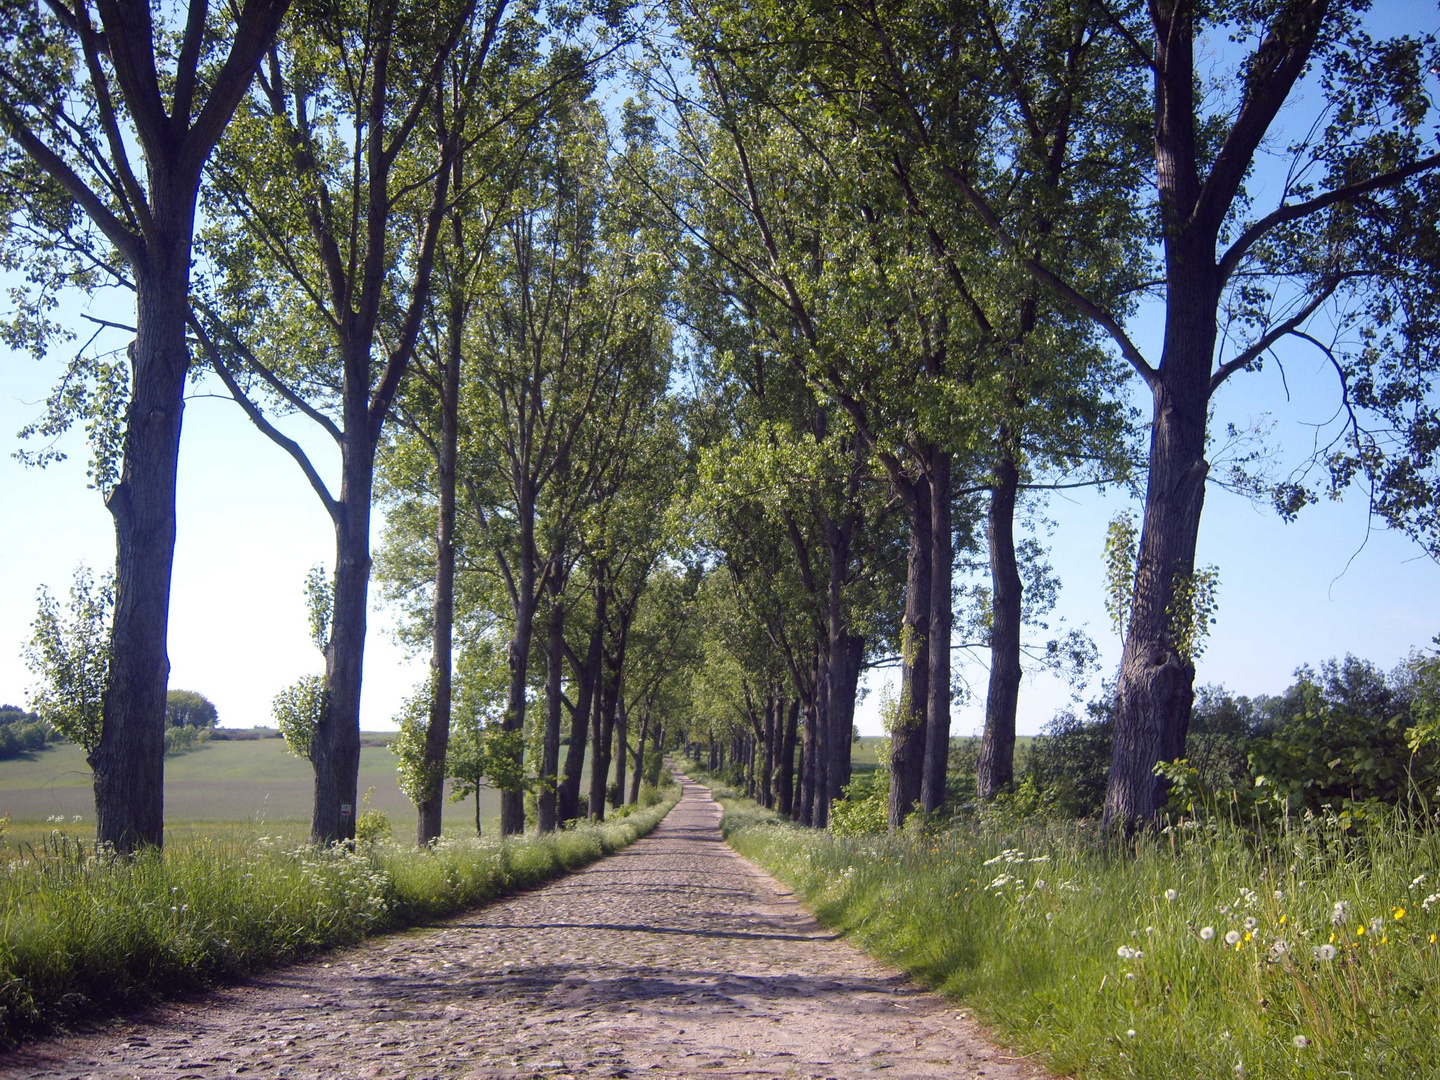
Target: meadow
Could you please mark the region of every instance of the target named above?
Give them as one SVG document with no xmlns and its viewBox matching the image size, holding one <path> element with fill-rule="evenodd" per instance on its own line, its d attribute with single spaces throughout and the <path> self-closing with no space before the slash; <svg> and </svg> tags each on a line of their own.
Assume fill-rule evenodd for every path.
<svg viewBox="0 0 1440 1080">
<path fill-rule="evenodd" d="M 273 832 L 299 839 L 308 833 L 313 787 L 312 765 L 290 753 L 281 738 L 211 740 L 190 751 L 166 759 L 165 798 L 168 839 L 193 835 L 218 834 L 238 838 Z M 66 741 L 22 758 L 0 761 L 0 816 L 10 819 L 4 839 L 33 842 L 46 835 L 59 817 L 71 833 L 80 834 L 94 826 L 93 777 L 80 747 Z M 369 806 L 387 814 L 397 837 L 409 838 L 417 822 L 414 807 L 398 786 L 395 759 L 386 745 L 393 732 L 363 733 L 359 785 L 360 795 L 373 788 Z M 473 835 L 473 800 L 445 806 L 447 835 Z M 482 826 L 487 833 L 498 828 L 499 796 L 493 789 L 482 790 Z"/>
<path fill-rule="evenodd" d="M 1091 824 L 979 816 L 946 827 L 847 837 L 798 828 L 718 784 L 728 842 L 791 886 L 823 923 L 973 1009 L 1003 1042 L 1034 1054 L 1059 1073 L 1100 1080 L 1248 1077 L 1275 1080 L 1430 1078 L 1440 1076 L 1440 943 L 1440 845 L 1434 832 L 1396 820 L 1357 825 L 1331 815 L 1292 821 L 1264 830 L 1221 821 L 1183 823 L 1142 840 L 1132 852 L 1102 843 Z"/>
</svg>

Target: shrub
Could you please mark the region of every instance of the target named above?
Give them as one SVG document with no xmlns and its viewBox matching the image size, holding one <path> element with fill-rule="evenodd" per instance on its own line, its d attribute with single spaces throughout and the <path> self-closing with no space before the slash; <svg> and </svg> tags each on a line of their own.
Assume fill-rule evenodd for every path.
<svg viewBox="0 0 1440 1080">
<path fill-rule="evenodd" d="M 882 768 L 868 774 L 857 775 L 845 786 L 843 797 L 832 802 L 828 829 L 837 836 L 861 835 L 883 833 L 888 829 L 888 794 L 890 774 L 887 769 Z"/>
</svg>

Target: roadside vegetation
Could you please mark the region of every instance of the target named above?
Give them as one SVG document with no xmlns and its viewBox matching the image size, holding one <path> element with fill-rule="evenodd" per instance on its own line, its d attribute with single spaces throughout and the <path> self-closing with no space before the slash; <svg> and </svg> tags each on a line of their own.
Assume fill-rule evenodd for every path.
<svg viewBox="0 0 1440 1080">
<path fill-rule="evenodd" d="M 974 1009 L 1005 1043 L 1040 1055 L 1056 1072 L 1107 1078 L 1428 1076 L 1437 1052 L 1434 1018 L 1440 1002 L 1440 838 L 1396 812 L 1359 825 L 1332 812 L 1289 817 L 1264 827 L 1223 817 L 1182 817 L 1123 851 L 1103 840 L 1095 823 L 1020 816 L 993 808 L 936 828 L 917 816 L 903 831 L 844 835 L 797 826 L 718 784 L 725 836 L 736 849 L 786 882 L 823 923 Z"/>
<path fill-rule="evenodd" d="M 424 849 L 387 840 L 377 818 L 363 819 L 376 838 L 348 846 L 314 847 L 295 835 L 235 837 L 192 836 L 127 859 L 98 856 L 74 831 L 56 827 L 40 843 L 22 845 L 0 874 L 0 916 L 6 926 L 0 956 L 0 1039 L 8 1042 L 286 962 L 390 930 L 421 924 L 543 882 L 622 848 L 651 831 L 678 799 L 680 789 L 671 782 L 662 791 L 647 787 L 636 807 L 610 821 L 517 838 L 441 838 Z"/>
</svg>

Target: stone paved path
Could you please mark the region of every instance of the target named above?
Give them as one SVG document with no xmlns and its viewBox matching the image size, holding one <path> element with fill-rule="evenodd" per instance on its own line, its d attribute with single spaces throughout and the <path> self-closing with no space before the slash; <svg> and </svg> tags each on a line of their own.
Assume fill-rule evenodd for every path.
<svg viewBox="0 0 1440 1080">
<path fill-rule="evenodd" d="M 721 811 L 703 786 L 685 781 L 683 799 L 650 837 L 567 878 L 427 929 L 399 934 L 159 1010 L 138 1020 L 0 1055 L 0 1077 L 174 1080 L 236 1076 L 260 1080 L 356 1078 L 667 1077 L 928 1078 L 1027 1080 L 1044 1075 L 1028 1062 L 995 1049 L 952 1003 L 920 989 L 819 927 L 780 884 L 726 847 L 717 829 Z"/>
</svg>

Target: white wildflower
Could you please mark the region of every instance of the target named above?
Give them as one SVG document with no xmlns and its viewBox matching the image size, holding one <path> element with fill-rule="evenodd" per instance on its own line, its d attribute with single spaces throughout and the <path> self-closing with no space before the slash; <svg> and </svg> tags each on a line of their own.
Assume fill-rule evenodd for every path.
<svg viewBox="0 0 1440 1080">
<path fill-rule="evenodd" d="M 1338 901 L 1334 903 L 1332 910 L 1332 925 L 1340 926 L 1344 924 L 1348 921 L 1350 910 L 1350 904 L 1345 901 Z"/>
<path fill-rule="evenodd" d="M 1309 1046 L 1310 1041 L 1305 1035 L 1296 1035 L 1292 1041 L 1294 1045 L 1297 1049 L 1303 1049 Z"/>
<path fill-rule="evenodd" d="M 1209 926 L 1205 926 L 1200 930 L 1199 935 L 1202 941 L 1211 941 L 1215 936 L 1215 931 L 1213 927 Z"/>
<path fill-rule="evenodd" d="M 1233 946 L 1239 943 L 1241 939 L 1241 934 L 1235 930 L 1227 932 L 1224 939 L 1227 945 Z"/>
<path fill-rule="evenodd" d="M 1165 890 L 1164 899 L 1168 902 L 1174 902 L 1178 896 L 1178 891 L 1173 888 Z"/>
<path fill-rule="evenodd" d="M 1312 948 L 1312 956 L 1316 959 L 1325 962 L 1332 961 L 1337 954 L 1337 950 L 1335 946 L 1331 944 L 1325 944 Z"/>
<path fill-rule="evenodd" d="M 1126 945 L 1120 945 L 1116 951 L 1118 956 L 1122 959 L 1129 960 L 1138 959 L 1143 956 L 1143 952 Z"/>
<path fill-rule="evenodd" d="M 1137 1035 L 1136 1029 L 1128 1029 L 1126 1033 L 1128 1037 L 1134 1039 Z"/>
<path fill-rule="evenodd" d="M 1384 919 L 1378 916 L 1370 920 L 1369 927 L 1371 932 L 1378 935 L 1382 932 L 1384 925 Z"/>
<path fill-rule="evenodd" d="M 1427 880 L 1428 874 L 1422 873 L 1411 881 L 1409 888 L 1412 890 L 1416 889 L 1425 883 Z"/>
<path fill-rule="evenodd" d="M 1253 931 L 1258 924 L 1258 920 L 1252 916 L 1247 916 L 1243 924 L 1246 931 Z"/>
<path fill-rule="evenodd" d="M 1425 898 L 1422 904 L 1423 909 L 1428 912 L 1438 903 L 1440 903 L 1440 893 L 1433 893 Z"/>
</svg>

